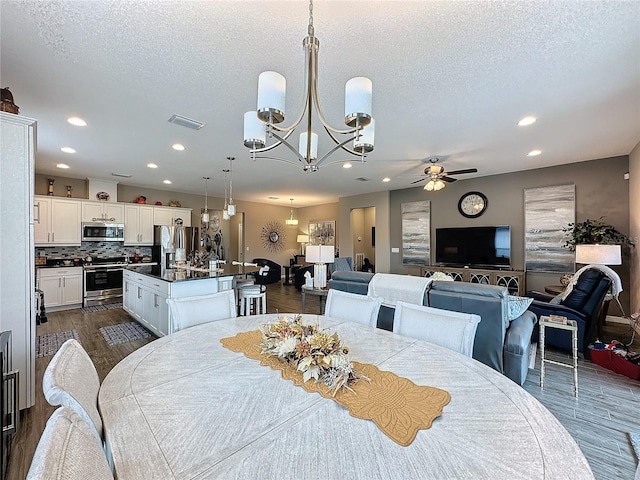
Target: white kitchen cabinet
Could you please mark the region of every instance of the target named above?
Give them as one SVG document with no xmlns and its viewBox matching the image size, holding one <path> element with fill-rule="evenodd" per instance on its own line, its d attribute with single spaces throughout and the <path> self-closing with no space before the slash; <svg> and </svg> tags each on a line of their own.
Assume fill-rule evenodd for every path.
<svg viewBox="0 0 640 480">
<path fill-rule="evenodd" d="M 77 307 L 83 304 L 83 290 L 82 267 L 70 267 L 68 268 L 38 268 L 38 286 L 44 293 L 45 307 L 60 310 Z"/>
<path fill-rule="evenodd" d="M 187 227 L 191 225 L 191 209 L 170 207 L 154 207 L 154 225 L 174 225 L 175 219 L 180 218 L 183 220 L 183 226 Z"/>
<path fill-rule="evenodd" d="M 74 245 L 79 246 L 81 243 L 81 202 L 48 196 L 34 196 L 34 237 L 36 246 L 45 245 Z"/>
<path fill-rule="evenodd" d="M 81 213 L 82 222 L 96 222 L 119 223 L 124 223 L 125 219 L 125 205 L 112 202 L 104 202 L 82 201 L 81 203 L 82 215 Z"/>
<path fill-rule="evenodd" d="M 13 370 L 18 372 L 17 392 L 19 409 L 22 410 L 35 405 L 35 336 L 36 328 L 34 247 L 33 224 L 34 183 L 34 165 L 37 125 L 36 121 L 22 115 L 0 112 L 0 216 L 1 220 L 0 225 L 0 308 L 0 331 L 11 331 L 11 362 Z"/>
<path fill-rule="evenodd" d="M 185 281 L 170 281 L 162 280 L 155 275 L 149 275 L 125 269 L 123 273 L 123 308 L 135 319 L 148 329 L 157 335 L 162 336 L 173 333 L 171 322 L 170 311 L 166 302 L 167 298 L 180 298 L 208 294 L 233 288 L 233 276 L 203 278 Z"/>
<path fill-rule="evenodd" d="M 124 222 L 125 226 L 124 235 L 124 245 L 152 245 L 154 232 L 154 207 L 150 206 L 132 205 L 126 205 L 124 211 Z"/>
</svg>

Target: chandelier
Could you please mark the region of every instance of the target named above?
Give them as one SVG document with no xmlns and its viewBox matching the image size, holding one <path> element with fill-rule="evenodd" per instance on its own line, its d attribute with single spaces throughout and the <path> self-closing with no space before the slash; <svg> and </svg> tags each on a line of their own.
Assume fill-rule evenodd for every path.
<svg viewBox="0 0 640 480">
<path fill-rule="evenodd" d="M 305 54 L 305 91 L 304 100 L 299 114 L 289 127 L 279 126 L 285 119 L 286 78 L 275 71 L 266 71 L 259 74 L 257 110 L 246 112 L 244 116 L 244 145 L 249 148 L 253 159 L 259 158 L 279 160 L 304 166 L 302 170 L 314 172 L 336 151 L 341 150 L 355 156 L 360 156 L 363 163 L 367 153 L 373 151 L 375 126 L 372 116 L 372 81 L 364 77 L 355 77 L 347 81 L 345 88 L 345 125 L 350 128 L 337 129 L 329 125 L 324 116 L 320 104 L 318 90 L 318 60 L 319 40 L 314 36 L 313 17 L 313 0 L 309 1 L 309 11 L 308 36 L 302 41 Z M 313 107 L 322 126 L 336 145 L 318 159 L 318 135 L 312 130 Z M 256 156 L 258 154 L 270 151 L 282 144 L 297 156 L 296 160 L 267 156 Z M 305 130 L 300 134 L 297 149 L 288 140 L 304 119 Z M 275 140 L 267 146 L 267 137 Z M 354 145 L 347 146 L 352 140 Z"/>
<path fill-rule="evenodd" d="M 294 218 L 293 209 L 293 198 L 290 198 L 291 205 L 290 214 L 290 218 L 285 220 L 285 224 L 289 226 L 294 226 L 298 225 L 298 220 Z"/>
</svg>

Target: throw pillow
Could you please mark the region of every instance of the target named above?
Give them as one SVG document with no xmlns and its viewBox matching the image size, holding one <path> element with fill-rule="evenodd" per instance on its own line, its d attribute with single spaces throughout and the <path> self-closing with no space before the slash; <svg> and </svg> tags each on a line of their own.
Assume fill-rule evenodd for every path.
<svg viewBox="0 0 640 480">
<path fill-rule="evenodd" d="M 532 298 L 515 296 L 508 296 L 508 316 L 509 322 L 517 318 L 523 314 L 527 309 L 533 300 Z"/>
</svg>

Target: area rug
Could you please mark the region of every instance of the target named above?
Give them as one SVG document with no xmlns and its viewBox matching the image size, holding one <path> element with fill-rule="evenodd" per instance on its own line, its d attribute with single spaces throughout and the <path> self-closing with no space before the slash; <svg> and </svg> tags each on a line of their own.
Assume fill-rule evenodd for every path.
<svg viewBox="0 0 640 480">
<path fill-rule="evenodd" d="M 102 305 L 84 307 L 80 309 L 82 313 L 92 313 L 96 312 L 122 308 L 122 302 L 116 302 Z"/>
<path fill-rule="evenodd" d="M 108 345 L 112 346 L 146 338 L 152 337 L 152 334 L 138 323 L 136 322 L 129 322 L 126 323 L 108 326 L 100 328 L 99 330 Z"/>
<path fill-rule="evenodd" d="M 42 335 L 38 335 L 36 339 L 36 358 L 50 356 L 54 355 L 65 341 L 72 338 L 80 341 L 77 330 L 70 330 Z"/>
<path fill-rule="evenodd" d="M 635 452 L 636 459 L 640 464 L 640 432 L 637 432 L 633 433 L 629 433 L 629 435 L 634 452 Z"/>
</svg>

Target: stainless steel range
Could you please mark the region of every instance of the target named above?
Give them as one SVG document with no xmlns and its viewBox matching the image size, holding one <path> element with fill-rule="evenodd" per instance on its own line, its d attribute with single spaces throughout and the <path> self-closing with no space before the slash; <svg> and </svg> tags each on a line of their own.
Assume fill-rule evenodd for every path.
<svg viewBox="0 0 640 480">
<path fill-rule="evenodd" d="M 91 263 L 87 263 L 83 266 L 84 274 L 84 306 L 98 305 L 118 301 L 122 298 L 123 292 L 123 270 L 127 265 L 124 257 L 114 257 L 112 258 L 103 258 L 93 259 Z"/>
</svg>

